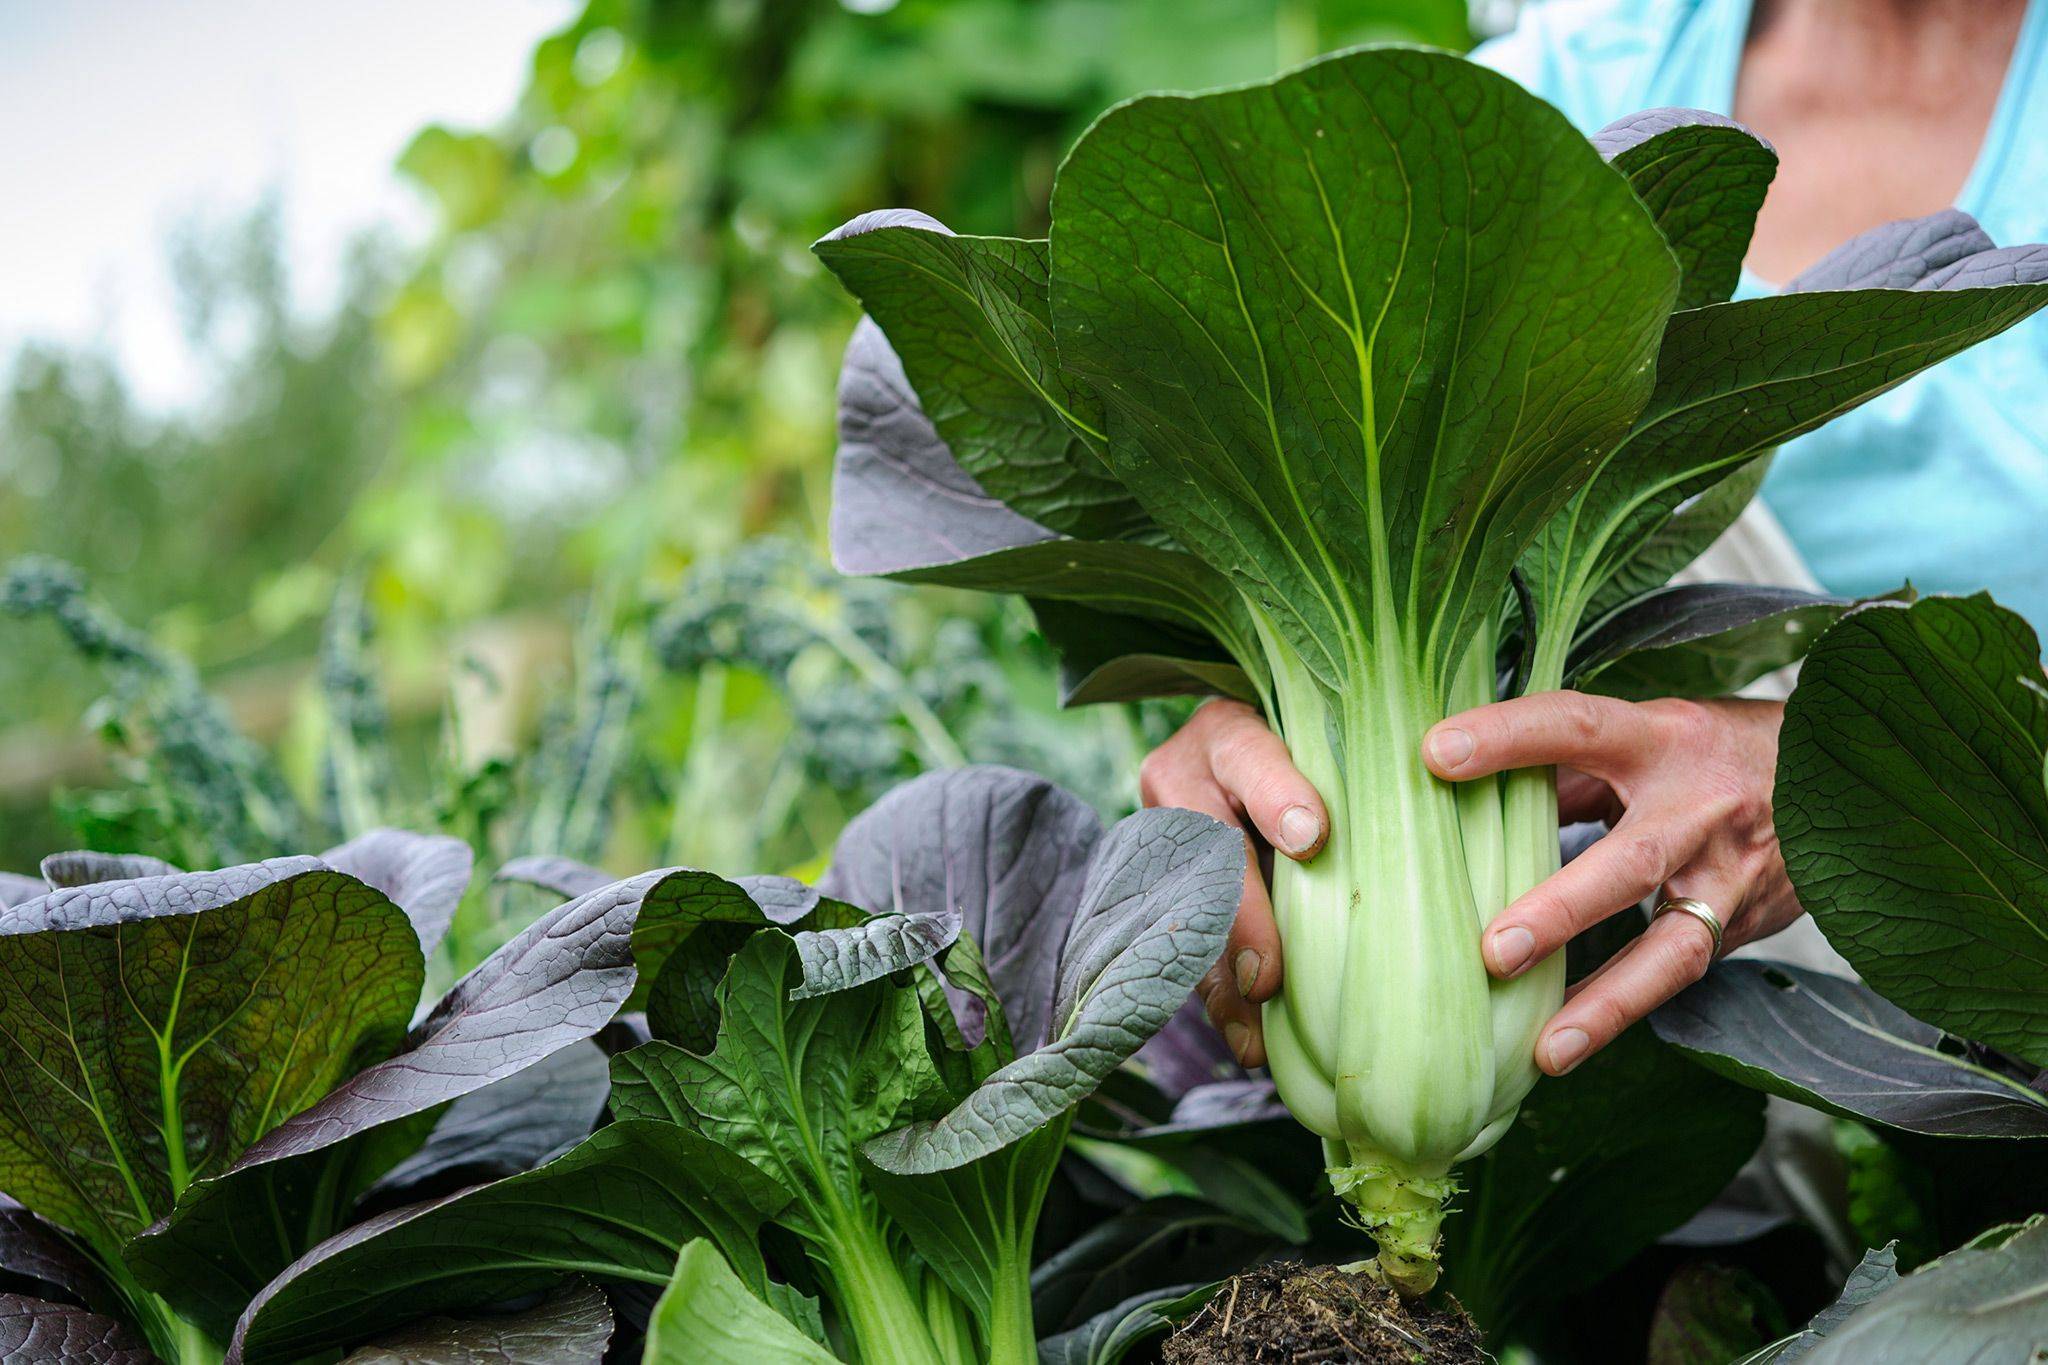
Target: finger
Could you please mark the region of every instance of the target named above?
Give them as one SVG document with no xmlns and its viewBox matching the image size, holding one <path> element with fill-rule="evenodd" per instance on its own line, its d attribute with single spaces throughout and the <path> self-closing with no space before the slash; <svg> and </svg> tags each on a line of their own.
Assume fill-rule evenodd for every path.
<svg viewBox="0 0 2048 1365">
<path fill-rule="evenodd" d="M 1677 868 L 1691 860 L 1704 838 L 1662 812 L 1636 810 L 1559 871 L 1509 905 L 1488 926 L 1482 938 L 1482 953 L 1491 974 L 1504 979 L 1515 976 L 1559 949 L 1573 936 L 1657 891 Z"/>
<path fill-rule="evenodd" d="M 1450 780 L 1465 780 L 1517 768 L 1565 764 L 1610 782 L 1655 752 L 1657 745 L 1653 715 L 1634 703 L 1569 691 L 1536 694 L 1481 706 L 1453 716 L 1431 728 L 1424 740 L 1425 763 L 1437 776 Z"/>
<path fill-rule="evenodd" d="M 1210 1023 L 1220 1033 L 1233 1056 L 1245 1067 L 1261 1066 L 1266 1062 L 1259 1008 L 1244 999 L 1227 969 L 1227 954 L 1205 976 L 1198 987 Z"/>
<path fill-rule="evenodd" d="M 1319 793 L 1295 767 L 1285 744 L 1256 712 L 1237 703 L 1233 709 L 1205 708 L 1216 713 L 1207 744 L 1214 776 L 1223 789 L 1241 805 L 1259 831 L 1275 849 L 1299 860 L 1311 857 L 1321 848 L 1327 835 L 1328 817 Z"/>
<path fill-rule="evenodd" d="M 1551 1076 L 1566 1074 L 1637 1021 L 1705 974 L 1713 959 L 1713 938 L 1709 928 L 1690 915 L 1670 912 L 1657 918 L 1627 952 L 1616 957 L 1574 994 L 1546 1026 L 1536 1045 L 1536 1064 Z"/>
</svg>

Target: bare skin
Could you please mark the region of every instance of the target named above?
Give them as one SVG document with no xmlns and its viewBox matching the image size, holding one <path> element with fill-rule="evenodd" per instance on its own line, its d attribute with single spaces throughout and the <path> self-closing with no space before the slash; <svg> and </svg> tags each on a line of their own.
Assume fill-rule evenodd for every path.
<svg viewBox="0 0 2048 1365">
<path fill-rule="evenodd" d="M 1780 931 L 1801 914 L 1777 847 L 1769 808 L 1782 706 L 1746 701 L 1628 703 L 1558 691 L 1492 704 L 1448 718 L 1425 737 L 1424 760 L 1439 777 L 1458 782 L 1521 766 L 1559 765 L 1561 818 L 1609 820 L 1612 833 L 1495 918 L 1481 942 L 1489 972 L 1503 979 L 1519 974 L 1587 928 L 1653 894 L 1701 899 L 1721 917 L 1728 949 Z M 1761 278 L 1786 281 L 1851 235 L 1888 221 L 1934 212 L 1952 203 L 1982 145 L 2025 10 L 2025 0 L 1757 0 L 1736 97 L 1735 116 L 1775 143 L 1782 166 L 1761 214 L 1748 263 Z M 1140 783 L 1146 805 L 1195 808 L 1246 829 L 1254 850 L 1305 859 L 1322 849 L 1329 826 L 1322 802 L 1257 712 L 1239 702 L 1211 701 L 1145 762 Z M 1705 972 L 1714 948 L 1708 929 L 1690 916 L 1667 915 L 1574 991 L 1537 1038 L 1536 1063 L 1553 1076 L 1568 1071 Z M 1211 1019 L 1246 1066 L 1265 1063 L 1258 1007 L 1280 990 L 1284 969 L 1270 902 L 1256 857 L 1226 953 L 1198 988 Z"/>
</svg>

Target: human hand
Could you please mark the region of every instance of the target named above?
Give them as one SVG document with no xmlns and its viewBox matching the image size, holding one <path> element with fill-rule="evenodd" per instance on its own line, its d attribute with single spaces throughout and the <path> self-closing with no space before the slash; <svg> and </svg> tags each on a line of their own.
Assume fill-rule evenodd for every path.
<svg viewBox="0 0 2048 1365">
<path fill-rule="evenodd" d="M 1258 1007 L 1278 992 L 1282 972 L 1279 940 L 1262 868 L 1261 843 L 1301 861 L 1315 855 L 1327 838 L 1328 816 L 1318 793 L 1294 767 L 1285 746 L 1255 709 L 1239 701 L 1218 699 L 1203 704 L 1177 733 L 1148 756 L 1140 769 L 1140 791 L 1144 805 L 1192 809 L 1247 831 L 1248 859 L 1244 894 L 1224 955 L 1197 986 L 1209 1017 L 1241 1064 L 1256 1067 L 1266 1062 Z"/>
<path fill-rule="evenodd" d="M 1460 782 L 1515 768 L 1558 764 L 1560 816 L 1565 821 L 1607 819 L 1611 832 L 1493 918 L 1481 940 L 1489 972 L 1503 980 L 1519 974 L 1589 927 L 1651 895 L 1694 898 L 1706 904 L 1722 922 L 1724 951 L 1779 931 L 1801 914 L 1778 847 L 1770 806 L 1783 704 L 1769 702 L 1664 700 L 1634 703 L 1566 691 L 1545 693 L 1486 705 L 1446 719 L 1425 735 L 1424 761 L 1439 777 Z M 1715 954 L 1711 930 L 1688 914 L 1661 915 L 1628 947 L 1571 989 L 1563 1007 L 1544 1027 L 1534 1048 L 1538 1066 L 1561 1076 L 1706 972 Z"/>
</svg>

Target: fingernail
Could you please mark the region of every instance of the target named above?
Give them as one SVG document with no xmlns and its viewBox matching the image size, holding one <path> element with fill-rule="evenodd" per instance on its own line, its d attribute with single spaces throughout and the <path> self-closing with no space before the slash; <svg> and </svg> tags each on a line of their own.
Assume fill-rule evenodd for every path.
<svg viewBox="0 0 2048 1365">
<path fill-rule="evenodd" d="M 1228 1048 L 1242 1065 L 1250 1040 L 1250 1032 L 1248 1026 L 1240 1022 L 1233 1022 L 1225 1026 L 1224 1035 Z"/>
<path fill-rule="evenodd" d="M 1439 768 L 1447 770 L 1456 769 L 1473 755 L 1475 744 L 1470 734 L 1458 728 L 1441 728 L 1431 732 L 1427 741 L 1431 757 Z"/>
<path fill-rule="evenodd" d="M 1527 928 L 1512 926 L 1490 935 L 1491 954 L 1496 972 L 1505 975 L 1512 975 L 1520 972 L 1527 963 L 1535 945 L 1532 933 Z"/>
<path fill-rule="evenodd" d="M 1279 831 L 1285 851 L 1293 855 L 1305 854 L 1315 846 L 1322 834 L 1321 820 L 1306 806 L 1297 805 L 1286 808 L 1279 819 Z"/>
<path fill-rule="evenodd" d="M 1584 1058 L 1589 1046 L 1589 1037 L 1584 1031 L 1572 1026 L 1555 1031 L 1551 1036 L 1548 1045 L 1548 1055 L 1553 1074 L 1558 1075 L 1568 1074 Z"/>
<path fill-rule="evenodd" d="M 1235 960 L 1235 977 L 1240 996 L 1249 1000 L 1259 978 L 1262 967 L 1262 959 L 1256 951 L 1248 948 L 1237 953 Z"/>
</svg>

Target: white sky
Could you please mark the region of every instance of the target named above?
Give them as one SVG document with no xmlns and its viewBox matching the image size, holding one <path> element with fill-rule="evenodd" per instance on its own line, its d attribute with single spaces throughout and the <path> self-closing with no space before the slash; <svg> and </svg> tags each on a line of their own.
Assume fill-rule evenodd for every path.
<svg viewBox="0 0 2048 1365">
<path fill-rule="evenodd" d="M 426 224 L 424 210 L 391 169 L 413 132 L 429 121 L 488 126 L 509 113 L 522 89 L 533 44 L 578 11 L 571 0 L 0 0 L 0 351 L 1 373 L 24 339 L 107 340 L 144 399 L 163 406 L 194 397 L 198 379 L 179 332 L 168 286 L 165 243 L 171 226 L 195 213 L 217 220 L 249 207 L 271 186 L 282 193 L 290 264 L 301 305 L 315 307 L 331 297 L 346 242 L 362 226 L 386 221 L 415 236 Z"/>
</svg>

